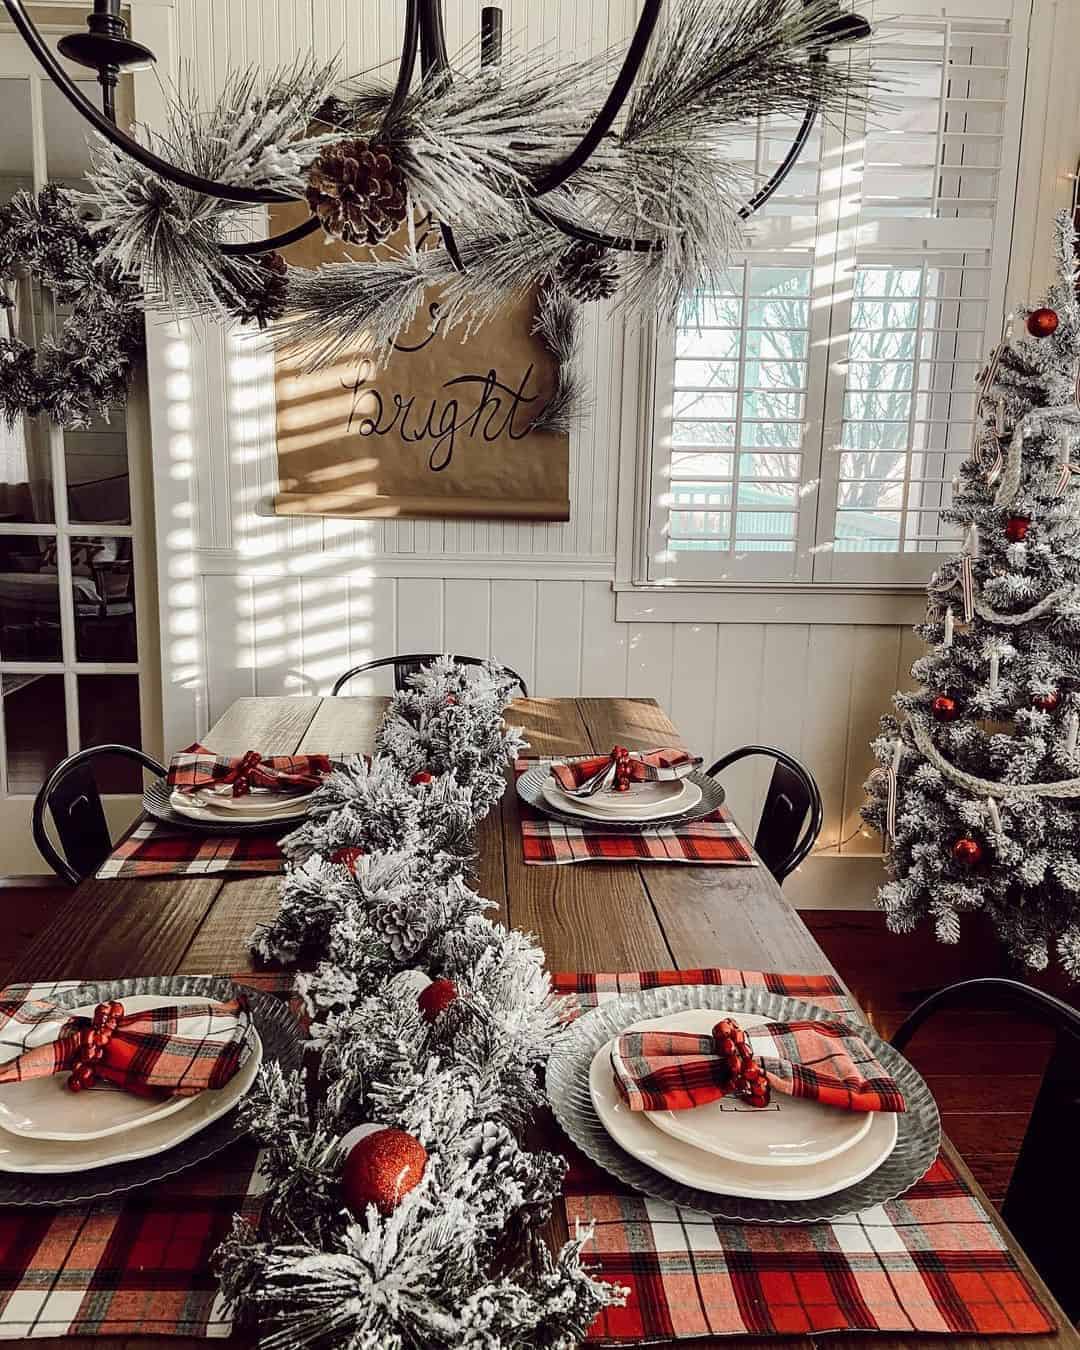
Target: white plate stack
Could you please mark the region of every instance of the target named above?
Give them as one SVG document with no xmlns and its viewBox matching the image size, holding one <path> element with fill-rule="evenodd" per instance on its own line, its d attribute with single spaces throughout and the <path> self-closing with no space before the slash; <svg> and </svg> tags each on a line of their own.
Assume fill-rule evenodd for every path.
<svg viewBox="0 0 1080 1350">
<path fill-rule="evenodd" d="M 558 811 L 596 821 L 654 821 L 681 814 L 697 806 L 702 800 L 702 789 L 690 779 L 636 784 L 624 793 L 604 788 L 587 798 L 578 798 L 567 794 L 551 776 L 542 782 L 541 790 L 546 801 Z"/>
<path fill-rule="evenodd" d="M 225 1088 L 204 1091 L 193 1097 L 160 1099 L 140 1097 L 102 1082 L 76 1095 L 67 1088 L 67 1073 L 0 1086 L 0 1171 L 29 1174 L 66 1174 L 127 1162 L 165 1152 L 201 1131 L 234 1107 L 254 1085 L 263 1056 L 262 1040 L 253 1024 L 249 1030 L 251 1052 Z M 199 1001 L 188 997 L 148 994 L 125 996 L 124 1007 L 130 1013 Z M 72 1009 L 72 1016 L 94 1017 L 94 1005 Z"/>
<path fill-rule="evenodd" d="M 205 789 L 184 793 L 174 789 L 169 796 L 169 806 L 179 814 L 196 821 L 219 824 L 231 821 L 245 824 L 270 823 L 300 819 L 305 815 L 311 792 L 289 794 L 256 788 L 244 796 L 233 796 L 230 788 L 221 792 Z"/>
<path fill-rule="evenodd" d="M 885 1162 L 897 1144 L 898 1124 L 896 1113 L 846 1111 L 774 1092 L 768 1108 L 756 1108 L 730 1097 L 682 1111 L 631 1112 L 613 1083 L 610 1040 L 595 1051 L 589 1071 L 589 1092 L 600 1122 L 620 1148 L 658 1172 L 685 1185 L 716 1194 L 774 1201 L 807 1201 L 834 1194 L 866 1178 Z M 715 1009 L 691 1009 L 633 1022 L 626 1031 L 661 1029 L 709 1035 L 718 1019 L 731 1015 L 747 1033 L 771 1020 L 765 1016 L 719 1007 Z"/>
</svg>

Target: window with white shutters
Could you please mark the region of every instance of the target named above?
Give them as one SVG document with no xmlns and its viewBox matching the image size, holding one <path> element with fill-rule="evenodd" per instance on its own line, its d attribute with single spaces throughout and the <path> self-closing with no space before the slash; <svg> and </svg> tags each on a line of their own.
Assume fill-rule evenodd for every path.
<svg viewBox="0 0 1080 1350">
<path fill-rule="evenodd" d="M 883 106 L 867 115 L 853 108 L 842 124 L 819 129 L 795 171 L 751 228 L 751 249 L 731 264 L 723 283 L 711 294 L 687 297 L 675 329 L 657 335 L 652 397 L 652 487 L 641 581 L 923 582 L 934 566 L 934 555 L 955 550 L 957 539 L 940 514 L 972 437 L 975 375 L 1001 328 L 1014 196 L 1026 50 L 1027 7 L 1022 0 L 878 0 L 860 6 L 874 24 L 873 40 L 849 58 L 870 64 Z M 737 149 L 759 182 L 768 179 L 790 141 L 792 126 L 765 125 L 745 134 Z"/>
</svg>

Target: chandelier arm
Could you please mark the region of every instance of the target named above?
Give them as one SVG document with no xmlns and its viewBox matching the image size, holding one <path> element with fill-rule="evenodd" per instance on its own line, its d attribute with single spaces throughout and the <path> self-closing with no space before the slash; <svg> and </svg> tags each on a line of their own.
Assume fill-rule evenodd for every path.
<svg viewBox="0 0 1080 1350">
<path fill-rule="evenodd" d="M 574 149 L 560 162 L 547 168 L 530 187 L 530 195 L 536 197 L 544 195 L 559 186 L 584 165 L 611 129 L 638 75 L 663 7 L 663 0 L 646 0 L 633 37 L 617 77 L 593 123 Z"/>
<path fill-rule="evenodd" d="M 384 124 L 399 114 L 407 98 L 415 70 L 420 29 L 419 0 L 407 0 L 403 43 L 396 85 L 384 119 Z"/>
<path fill-rule="evenodd" d="M 263 204 L 287 202 L 296 199 L 286 194 L 268 189 L 255 189 L 237 185 L 219 183 L 189 172 L 170 163 L 123 132 L 85 97 L 64 70 L 28 15 L 22 0 L 4 0 L 5 6 L 14 25 L 33 54 L 53 83 L 83 117 L 107 140 L 156 174 L 184 188 L 219 199 L 250 204 Z"/>
<path fill-rule="evenodd" d="M 295 226 L 276 235 L 259 239 L 221 244 L 220 251 L 224 254 L 235 256 L 249 256 L 262 254 L 282 248 L 309 236 L 321 227 L 317 217 L 312 216 Z"/>
<path fill-rule="evenodd" d="M 742 219 L 747 219 L 763 206 L 776 192 L 790 173 L 806 145 L 820 110 L 820 100 L 816 97 L 812 97 L 809 102 L 801 124 L 783 160 L 771 177 L 739 210 L 739 214 Z M 811 57 L 813 63 L 825 57 Z"/>
</svg>

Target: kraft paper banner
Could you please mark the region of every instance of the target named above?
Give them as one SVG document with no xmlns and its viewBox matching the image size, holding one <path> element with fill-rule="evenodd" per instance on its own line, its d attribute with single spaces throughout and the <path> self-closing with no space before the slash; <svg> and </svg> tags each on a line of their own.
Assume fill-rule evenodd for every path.
<svg viewBox="0 0 1080 1350">
<path fill-rule="evenodd" d="M 278 487 L 276 513 L 360 517 L 381 516 L 503 518 L 559 521 L 569 519 L 569 438 L 529 429 L 550 396 L 556 379 L 556 360 L 531 331 L 536 311 L 536 293 L 529 293 L 465 339 L 459 329 L 444 337 L 438 327 L 438 293 L 429 292 L 413 325 L 400 336 L 388 364 L 378 369 L 368 346 L 360 345 L 332 366 L 312 373 L 304 371 L 302 358 L 283 352 L 276 356 Z M 290 267 L 311 267 L 365 254 L 325 240 L 320 232 L 284 250 Z M 299 222 L 302 209 L 291 206 L 271 212 L 272 234 Z"/>
</svg>

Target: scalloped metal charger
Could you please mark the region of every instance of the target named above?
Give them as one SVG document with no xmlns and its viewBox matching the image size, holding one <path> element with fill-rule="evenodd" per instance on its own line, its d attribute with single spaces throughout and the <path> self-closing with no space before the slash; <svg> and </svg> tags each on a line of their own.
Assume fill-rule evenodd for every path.
<svg viewBox="0 0 1080 1350">
<path fill-rule="evenodd" d="M 908 1109 L 899 1115 L 898 1142 L 887 1160 L 866 1179 L 823 1198 L 798 1201 L 759 1200 L 713 1194 L 671 1180 L 617 1146 L 597 1116 L 589 1090 L 589 1067 L 598 1048 L 636 1021 L 690 1008 L 763 1014 L 774 1020 L 841 1020 L 812 1004 L 757 988 L 694 985 L 664 987 L 606 1002 L 575 1020 L 557 1044 L 547 1066 L 547 1090 L 553 1113 L 569 1137 L 594 1163 L 643 1194 L 688 1209 L 739 1222 L 808 1223 L 839 1218 L 899 1197 L 924 1175 L 937 1157 L 941 1136 L 939 1109 L 923 1079 L 909 1062 L 863 1023 L 861 1030 L 864 1040 L 903 1091 Z"/>
<path fill-rule="evenodd" d="M 303 815 L 293 815 L 286 818 L 275 819 L 245 820 L 241 819 L 218 822 L 207 820 L 199 820 L 176 811 L 170 804 L 170 789 L 162 779 L 148 785 L 143 794 L 143 808 L 146 813 L 164 824 L 205 835 L 278 834 L 298 827 L 304 820 Z"/>
<path fill-rule="evenodd" d="M 559 811 L 548 802 L 541 790 L 541 784 L 551 771 L 547 765 L 536 765 L 518 777 L 516 786 L 519 797 L 530 806 L 549 817 L 577 828 L 601 830 L 605 833 L 640 833 L 644 831 L 677 827 L 701 819 L 720 808 L 726 796 L 721 784 L 707 775 L 695 771 L 686 777 L 702 790 L 701 802 L 678 815 L 660 817 L 650 820 L 623 821 L 616 818 L 601 820 Z"/>
<path fill-rule="evenodd" d="M 140 1187 L 170 1177 L 212 1157 L 246 1135 L 235 1110 L 173 1148 L 150 1157 L 70 1174 L 0 1175 L 0 1204 L 49 1206 L 86 1202 Z M 172 977 L 148 977 L 81 984 L 50 997 L 57 1006 L 75 1008 L 83 1004 L 141 994 L 191 995 L 222 1000 L 234 997 L 238 987 L 230 980 L 213 977 L 180 976 Z M 300 1066 L 303 1038 L 300 1026 L 283 1000 L 244 986 L 252 1017 L 263 1044 L 264 1064 L 277 1063 L 287 1072 Z"/>
</svg>

